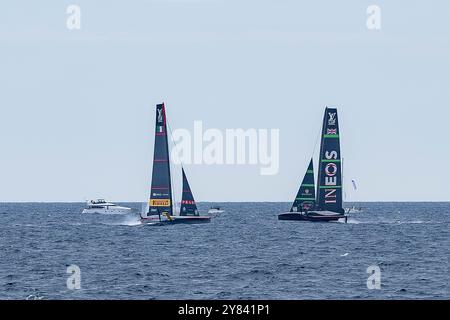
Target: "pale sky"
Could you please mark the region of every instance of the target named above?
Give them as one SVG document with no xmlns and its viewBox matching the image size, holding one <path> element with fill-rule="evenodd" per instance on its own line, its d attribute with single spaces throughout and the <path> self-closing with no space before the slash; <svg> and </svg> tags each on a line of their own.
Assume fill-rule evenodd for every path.
<svg viewBox="0 0 450 320">
<path fill-rule="evenodd" d="M 105 197 L 112 201 L 147 201 L 150 187 L 155 105 L 164 101 L 172 128 L 193 129 L 194 120 L 202 120 L 205 128 L 230 129 L 280 129 L 280 169 L 277 175 L 262 176 L 258 165 L 187 165 L 186 170 L 196 201 L 292 201 L 309 162 L 325 106 L 338 106 L 348 201 L 450 201 L 450 144 L 447 137 L 450 123 L 450 1 L 362 1 L 229 0 L 27 1 L 3 1 L 0 8 L 0 201 L 82 201 L 86 198 Z M 381 30 L 368 30 L 366 8 L 374 3 L 381 7 Z M 81 7 L 81 30 L 68 30 L 66 9 L 72 3 Z M 181 173 L 178 169 L 173 174 L 179 191 Z M 358 183 L 358 191 L 350 190 L 352 178 Z"/>
</svg>

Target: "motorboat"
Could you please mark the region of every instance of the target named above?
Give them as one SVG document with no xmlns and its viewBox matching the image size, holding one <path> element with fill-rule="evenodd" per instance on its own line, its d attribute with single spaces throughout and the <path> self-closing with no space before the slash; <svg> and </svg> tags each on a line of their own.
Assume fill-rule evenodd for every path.
<svg viewBox="0 0 450 320">
<path fill-rule="evenodd" d="M 109 214 L 124 214 L 131 213 L 132 209 L 127 207 L 119 206 L 110 202 L 105 201 L 105 199 L 98 199 L 96 200 L 89 200 L 86 202 L 87 206 L 82 212 L 83 213 Z"/>
</svg>

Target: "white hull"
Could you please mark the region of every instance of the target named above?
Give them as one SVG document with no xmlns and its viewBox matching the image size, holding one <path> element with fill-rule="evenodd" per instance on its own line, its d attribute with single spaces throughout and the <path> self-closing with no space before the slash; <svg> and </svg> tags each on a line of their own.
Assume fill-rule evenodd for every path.
<svg viewBox="0 0 450 320">
<path fill-rule="evenodd" d="M 82 211 L 83 214 L 126 214 L 131 213 L 132 210 L 130 208 L 115 206 L 114 207 L 102 208 L 87 208 Z"/>
<path fill-rule="evenodd" d="M 224 210 L 210 209 L 208 212 L 209 215 L 216 215 L 224 212 Z"/>
</svg>

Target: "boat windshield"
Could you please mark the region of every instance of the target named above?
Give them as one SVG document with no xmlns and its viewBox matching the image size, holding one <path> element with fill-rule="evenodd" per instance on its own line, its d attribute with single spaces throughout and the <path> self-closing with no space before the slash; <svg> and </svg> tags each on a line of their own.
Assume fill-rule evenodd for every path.
<svg viewBox="0 0 450 320">
<path fill-rule="evenodd" d="M 112 207 L 117 206 L 114 204 L 106 202 L 104 199 L 100 199 L 96 201 L 93 201 L 95 200 L 90 201 L 89 207 L 93 208 L 97 208 Z"/>
</svg>

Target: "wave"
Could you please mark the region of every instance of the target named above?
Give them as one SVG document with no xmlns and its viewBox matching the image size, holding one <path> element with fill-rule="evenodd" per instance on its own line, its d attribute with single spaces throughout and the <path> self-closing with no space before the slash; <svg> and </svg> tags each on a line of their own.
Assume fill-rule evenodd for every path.
<svg viewBox="0 0 450 320">
<path fill-rule="evenodd" d="M 142 224 L 139 217 L 135 216 L 128 215 L 123 217 L 125 218 L 121 220 L 121 221 L 105 223 L 103 224 L 110 225 L 131 226 L 143 225 Z"/>
<path fill-rule="evenodd" d="M 352 224 L 358 224 L 362 223 L 362 222 L 356 219 L 348 217 L 350 218 L 347 219 L 347 223 Z M 341 221 L 344 223 L 345 223 L 345 221 Z"/>
<path fill-rule="evenodd" d="M 392 224 L 396 225 L 407 224 L 424 224 L 441 223 L 437 221 L 433 221 L 413 220 L 381 220 L 379 221 L 368 221 L 364 223 L 369 224 Z"/>
<path fill-rule="evenodd" d="M 443 222 L 435 221 L 414 220 L 379 220 L 377 221 L 373 220 L 363 221 L 359 220 L 349 217 L 347 221 L 347 223 L 352 224 L 390 224 L 394 225 L 409 224 L 426 224 L 441 223 Z M 345 223 L 345 220 L 341 219 L 337 222 L 340 223 Z"/>
</svg>

